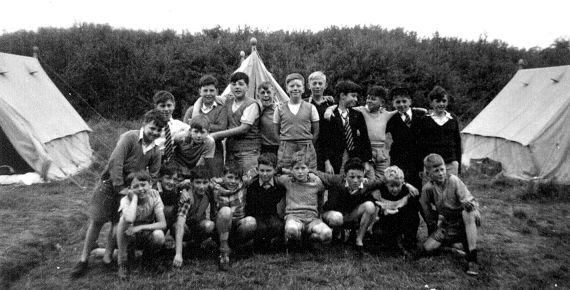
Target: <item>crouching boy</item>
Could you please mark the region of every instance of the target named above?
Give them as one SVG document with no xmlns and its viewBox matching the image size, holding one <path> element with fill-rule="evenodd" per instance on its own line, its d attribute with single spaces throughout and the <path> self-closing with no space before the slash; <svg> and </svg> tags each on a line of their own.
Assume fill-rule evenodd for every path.
<svg viewBox="0 0 570 290">
<path fill-rule="evenodd" d="M 179 168 L 170 163 L 164 165 L 160 168 L 159 175 L 159 180 L 155 184 L 153 188 L 159 193 L 164 206 L 164 213 L 167 225 L 165 231 L 165 235 L 168 230 L 171 230 L 171 235 L 173 235 L 173 226 L 176 221 L 177 206 L 180 198 L 180 194 L 177 188 L 180 176 L 179 172 Z"/>
<path fill-rule="evenodd" d="M 85 274 L 88 269 L 88 258 L 92 249 L 96 248 L 96 241 L 104 224 L 110 220 L 115 226 L 119 219 L 118 209 L 120 200 L 124 195 L 123 191 L 129 184 L 124 182 L 126 177 L 130 173 L 148 169 L 154 178 L 158 174 L 161 163 L 161 154 L 155 141 L 161 134 L 162 130 L 167 124 L 159 110 L 154 109 L 145 114 L 143 127 L 139 130 L 133 130 L 126 132 L 120 136 L 118 141 L 101 176 L 101 180 L 94 192 L 90 205 L 90 217 L 80 261 L 76 264 L 71 273 L 71 278 L 76 278 Z M 113 242 L 113 231 L 109 231 L 108 241 L 103 260 L 105 264 L 111 263 L 112 253 L 115 246 Z"/>
<path fill-rule="evenodd" d="M 383 175 L 385 180 L 378 190 L 373 192 L 376 204 L 379 208 L 379 221 L 374 225 L 373 232 L 374 240 L 380 241 L 389 246 L 397 246 L 406 257 L 411 258 L 416 248 L 417 236 L 417 231 L 419 224 L 419 217 L 415 206 L 410 199 L 419 194 L 409 189 L 405 184 L 403 171 L 398 166 L 390 166 L 384 170 Z"/>
<path fill-rule="evenodd" d="M 276 155 L 272 153 L 262 153 L 258 159 L 258 169 L 257 167 L 258 176 L 252 179 L 247 187 L 245 213 L 247 217 L 254 217 L 256 226 L 254 237 L 255 246 L 267 246 L 278 238 L 283 236 L 283 231 L 284 223 L 278 212 L 278 208 L 285 196 L 285 187 L 277 183 L 275 178 L 277 159 Z"/>
<path fill-rule="evenodd" d="M 215 204 L 212 187 L 210 185 L 210 171 L 203 166 L 198 166 L 191 171 L 190 182 L 184 182 L 178 187 L 181 193 L 178 207 L 175 236 L 175 256 L 173 262 L 173 267 L 178 267 L 182 266 L 183 260 L 183 240 L 189 241 L 192 240 L 196 243 L 200 243 L 212 235 L 215 228 L 215 223 L 208 218 L 208 206 L 212 211 L 215 207 Z"/>
<path fill-rule="evenodd" d="M 117 228 L 118 257 L 119 275 L 120 279 L 128 279 L 128 271 L 127 264 L 128 258 L 127 251 L 128 247 L 142 247 L 147 258 L 162 247 L 165 241 L 165 237 L 163 231 L 166 227 L 166 222 L 163 210 L 164 206 L 158 192 L 150 188 L 151 180 L 150 175 L 145 171 L 141 171 L 130 174 L 128 179 L 132 179 L 130 187 L 128 191 L 128 195 L 121 199 L 119 211 L 121 214 Z"/>
<path fill-rule="evenodd" d="M 286 188 L 285 228 L 285 240 L 288 248 L 293 244 L 301 240 L 302 234 L 306 234 L 311 241 L 325 243 L 331 242 L 332 234 L 332 230 L 319 217 L 319 208 L 322 206 L 324 186 L 321 180 L 315 175 L 309 172 L 309 163 L 304 152 L 300 151 L 293 154 L 291 164 L 291 175 L 282 175 L 276 180 Z"/>
<path fill-rule="evenodd" d="M 466 257 L 467 261 L 466 273 L 470 275 L 478 275 L 478 270 L 476 241 L 477 243 L 477 227 L 480 223 L 480 215 L 477 203 L 463 182 L 455 175 L 447 174 L 445 161 L 440 155 L 432 153 L 425 157 L 424 162 L 424 167 L 430 181 L 423 186 L 420 202 L 426 218 L 426 222 L 431 229 L 436 228 L 424 243 L 424 251 L 429 252 L 436 250 L 443 244 L 454 243 L 459 242 L 463 244 L 464 249 L 467 253 Z M 438 214 L 436 214 L 431 210 L 434 206 Z"/>
<path fill-rule="evenodd" d="M 246 189 L 242 177 L 243 172 L 240 166 L 236 163 L 230 163 L 224 167 L 222 180 L 213 179 L 214 189 L 214 195 L 217 203 L 216 226 L 219 235 L 220 251 L 219 268 L 223 271 L 228 271 L 230 266 L 229 256 L 231 252 L 229 242 L 230 238 L 233 245 L 243 243 L 247 238 L 251 237 L 256 228 L 255 219 L 251 217 L 245 217 L 244 207 L 245 205 L 245 193 Z"/>
</svg>

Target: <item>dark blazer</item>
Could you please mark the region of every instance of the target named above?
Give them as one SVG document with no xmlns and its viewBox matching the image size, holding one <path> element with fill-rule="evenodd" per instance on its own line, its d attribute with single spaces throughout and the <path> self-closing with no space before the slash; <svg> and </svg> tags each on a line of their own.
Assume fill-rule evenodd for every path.
<svg viewBox="0 0 570 290">
<path fill-rule="evenodd" d="M 346 148 L 346 143 L 343 124 L 341 114 L 337 108 L 333 111 L 333 115 L 327 122 L 322 136 L 324 139 L 323 143 L 324 147 L 325 160 L 329 160 L 336 174 L 338 174 L 342 165 L 342 159 L 343 153 Z M 349 157 L 358 157 L 364 162 L 370 161 L 372 158 L 371 146 L 365 120 L 361 112 L 348 108 L 349 122 L 352 133 L 354 145 L 354 150 L 348 152 Z"/>
<path fill-rule="evenodd" d="M 390 150 L 390 155 L 391 165 L 395 165 L 399 167 L 403 170 L 405 176 L 405 180 L 417 188 L 421 190 L 421 181 L 419 177 L 419 173 L 423 167 L 423 158 L 420 146 L 420 129 L 422 120 L 425 116 L 425 112 L 421 110 L 412 109 L 412 120 L 410 128 L 407 126 L 401 118 L 400 113 L 397 113 L 391 117 L 387 124 L 386 132 L 391 134 L 393 141 Z"/>
</svg>

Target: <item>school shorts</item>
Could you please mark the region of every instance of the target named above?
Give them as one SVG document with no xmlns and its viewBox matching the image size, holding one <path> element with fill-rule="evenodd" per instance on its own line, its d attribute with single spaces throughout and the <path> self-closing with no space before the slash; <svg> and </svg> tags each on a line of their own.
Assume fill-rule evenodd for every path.
<svg viewBox="0 0 570 290">
<path fill-rule="evenodd" d="M 184 233 L 183 240 L 187 241 L 188 240 L 196 240 L 196 238 L 204 239 L 209 236 L 212 235 L 213 231 L 211 232 L 206 232 L 204 228 L 200 225 L 202 221 L 210 221 L 207 219 L 201 220 L 187 219 Z"/>
<path fill-rule="evenodd" d="M 256 220 L 256 226 L 257 224 L 255 235 L 257 239 L 272 238 L 283 234 L 284 224 L 283 220 L 276 215 L 270 215 L 268 216 L 258 216 L 254 217 Z"/>
<path fill-rule="evenodd" d="M 313 170 L 317 170 L 317 157 L 315 149 L 311 140 L 305 140 L 303 141 L 280 141 L 278 153 L 278 167 L 285 168 L 290 168 L 292 167 L 291 163 L 293 154 L 296 152 L 300 151 L 304 152 L 308 165 L 309 169 Z"/>
<path fill-rule="evenodd" d="M 434 240 L 443 244 L 462 242 L 466 241 L 466 234 L 465 227 L 462 216 L 461 211 L 457 211 L 445 216 L 446 218 L 441 224 L 430 236 Z"/>
<path fill-rule="evenodd" d="M 289 214 L 285 216 L 285 224 L 290 220 L 302 225 L 303 227 L 302 231 L 305 232 L 310 233 L 314 227 L 324 222 L 320 219 L 315 217 L 303 217 Z"/>
<path fill-rule="evenodd" d="M 243 174 L 247 174 L 249 170 L 256 169 L 258 165 L 257 161 L 260 155 L 260 149 L 252 149 L 250 150 L 230 151 L 226 152 L 226 157 L 227 161 L 226 164 L 233 163 L 237 163 L 243 171 Z"/>
<path fill-rule="evenodd" d="M 110 221 L 116 224 L 119 220 L 120 215 L 118 211 L 120 203 L 120 199 L 123 197 L 119 193 L 115 191 L 113 186 L 111 180 L 101 180 L 94 191 L 92 199 L 90 205 L 90 218 L 95 222 L 102 222 L 102 223 Z"/>
</svg>

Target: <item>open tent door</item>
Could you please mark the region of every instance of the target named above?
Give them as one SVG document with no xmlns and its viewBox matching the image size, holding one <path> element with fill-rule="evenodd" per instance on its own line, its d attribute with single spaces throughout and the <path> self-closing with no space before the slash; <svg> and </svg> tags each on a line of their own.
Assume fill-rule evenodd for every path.
<svg viewBox="0 0 570 290">
<path fill-rule="evenodd" d="M 15 149 L 10 141 L 0 126 L 0 166 L 8 166 L 13 169 L 15 174 L 21 174 L 34 171 Z M 0 174 L 5 174 L 5 172 L 1 172 Z"/>
</svg>

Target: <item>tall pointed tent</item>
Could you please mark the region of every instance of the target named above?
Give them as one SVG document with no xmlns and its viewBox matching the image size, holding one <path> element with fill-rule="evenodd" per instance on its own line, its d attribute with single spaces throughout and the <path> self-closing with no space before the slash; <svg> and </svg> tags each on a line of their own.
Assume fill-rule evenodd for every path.
<svg viewBox="0 0 570 290">
<path fill-rule="evenodd" d="M 495 98 L 462 132 L 464 153 L 462 163 L 467 164 L 469 160 L 487 157 L 501 162 L 506 176 L 526 180 L 538 179 L 563 184 L 570 184 L 570 66 L 551 67 L 519 70 L 511 80 Z"/>
<path fill-rule="evenodd" d="M 275 102 L 284 102 L 289 100 L 289 98 L 285 92 L 271 74 L 266 68 L 259 55 L 256 48 L 257 41 L 254 37 L 250 41 L 252 48 L 251 54 L 247 58 L 243 59 L 239 68 L 234 72 L 245 72 L 249 77 L 249 88 L 246 96 L 256 99 L 256 89 L 258 85 L 265 81 L 271 82 L 276 91 L 275 94 Z M 230 86 L 228 85 L 221 95 L 227 95 L 231 93 Z M 242 52 L 242 58 L 246 54 Z"/>
<path fill-rule="evenodd" d="M 92 150 L 90 146 L 88 133 L 92 131 L 53 83 L 36 58 L 4 53 L 0 53 L 0 165 L 7 165 L 14 168 L 18 174 L 30 171 L 35 171 L 41 174 L 45 178 L 54 180 L 66 178 L 89 166 L 91 162 Z"/>
</svg>

